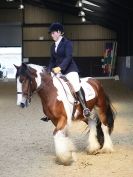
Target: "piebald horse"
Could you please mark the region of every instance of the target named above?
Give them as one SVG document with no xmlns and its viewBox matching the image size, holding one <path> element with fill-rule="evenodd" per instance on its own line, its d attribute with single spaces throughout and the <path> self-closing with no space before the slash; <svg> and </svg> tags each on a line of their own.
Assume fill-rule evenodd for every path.
<svg viewBox="0 0 133 177">
<path fill-rule="evenodd" d="M 70 90 L 67 83 L 61 78 L 52 73 L 48 73 L 46 69 L 42 66 L 37 65 L 33 64 L 27 64 L 23 63 L 19 66 L 14 65 L 17 70 L 16 74 L 17 90 L 17 105 L 24 107 L 28 106 L 31 100 L 31 98 L 34 92 L 37 92 L 41 100 L 44 114 L 51 120 L 55 127 L 53 132 L 55 148 L 57 160 L 62 164 L 66 165 L 70 165 L 74 160 L 75 148 L 68 134 L 68 129 L 71 124 L 72 120 L 79 120 L 84 121 L 87 125 L 89 129 L 86 151 L 90 154 L 94 154 L 98 152 L 113 152 L 113 146 L 112 141 L 110 135 L 113 129 L 114 125 L 114 120 L 115 116 L 109 97 L 105 93 L 103 88 L 100 82 L 93 78 L 85 78 L 81 79 L 81 85 L 84 91 L 88 107 L 90 111 L 95 112 L 95 116 L 93 116 L 87 119 L 83 117 L 83 111 L 81 106 L 79 102 L 75 103 L 75 98 Z"/>
</svg>

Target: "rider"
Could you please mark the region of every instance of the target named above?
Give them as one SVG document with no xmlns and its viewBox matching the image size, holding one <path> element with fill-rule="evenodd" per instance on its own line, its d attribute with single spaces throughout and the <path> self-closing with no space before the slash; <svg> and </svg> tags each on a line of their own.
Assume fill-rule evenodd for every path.
<svg viewBox="0 0 133 177">
<path fill-rule="evenodd" d="M 79 71 L 77 66 L 75 62 L 72 57 L 73 48 L 72 45 L 71 41 L 65 38 L 64 35 L 64 29 L 61 23 L 55 22 L 56 23 L 52 23 L 49 28 L 49 33 L 54 41 L 53 45 L 51 47 L 51 59 L 49 63 L 48 69 L 48 73 L 49 72 L 53 71 L 55 74 L 61 73 L 66 76 L 66 77 L 72 85 L 76 93 L 78 99 L 81 104 L 83 109 L 83 113 L 84 117 L 89 117 L 90 113 L 90 112 L 86 105 L 85 97 L 80 85 L 80 81 L 78 73 Z"/>
</svg>

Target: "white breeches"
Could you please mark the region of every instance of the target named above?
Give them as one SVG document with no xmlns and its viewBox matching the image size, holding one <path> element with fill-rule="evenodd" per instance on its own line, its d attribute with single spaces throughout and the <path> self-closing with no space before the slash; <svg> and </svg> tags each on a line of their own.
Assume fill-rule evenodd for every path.
<svg viewBox="0 0 133 177">
<path fill-rule="evenodd" d="M 65 75 L 68 80 L 69 80 L 73 87 L 75 91 L 75 92 L 79 91 L 81 86 L 80 87 L 80 82 L 78 73 L 76 72 L 71 72 Z"/>
</svg>

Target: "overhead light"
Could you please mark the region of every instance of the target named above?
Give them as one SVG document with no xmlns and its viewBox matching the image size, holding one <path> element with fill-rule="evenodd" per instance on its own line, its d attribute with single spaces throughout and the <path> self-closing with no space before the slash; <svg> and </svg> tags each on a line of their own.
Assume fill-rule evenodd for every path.
<svg viewBox="0 0 133 177">
<path fill-rule="evenodd" d="M 101 7 L 100 6 L 91 2 L 84 0 L 82 0 L 82 3 L 93 6 L 97 7 Z"/>
<path fill-rule="evenodd" d="M 19 9 L 24 9 L 23 1 L 21 0 L 20 2 Z"/>
<path fill-rule="evenodd" d="M 83 5 L 82 0 L 78 0 L 76 4 L 76 7 L 82 7 Z"/>
<path fill-rule="evenodd" d="M 86 18 L 84 17 L 82 17 L 81 20 L 82 22 L 86 22 Z"/>
<path fill-rule="evenodd" d="M 80 11 L 78 16 L 83 16 L 81 17 L 85 16 L 85 12 L 81 10 L 82 11 Z"/>
<path fill-rule="evenodd" d="M 19 9 L 24 9 L 24 5 L 22 4 L 20 4 L 19 7 Z"/>
<path fill-rule="evenodd" d="M 95 12 L 93 10 L 83 7 L 83 10 L 91 12 Z"/>
<path fill-rule="evenodd" d="M 7 2 L 11 2 L 15 0 L 6 0 Z"/>
</svg>

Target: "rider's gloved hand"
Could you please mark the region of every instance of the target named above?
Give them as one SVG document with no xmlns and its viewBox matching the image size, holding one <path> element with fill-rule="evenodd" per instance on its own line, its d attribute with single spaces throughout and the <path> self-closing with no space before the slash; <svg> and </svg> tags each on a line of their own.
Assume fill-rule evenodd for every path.
<svg viewBox="0 0 133 177">
<path fill-rule="evenodd" d="M 60 67 L 56 67 L 52 69 L 55 74 L 57 74 L 61 72 L 61 68 Z"/>
</svg>

